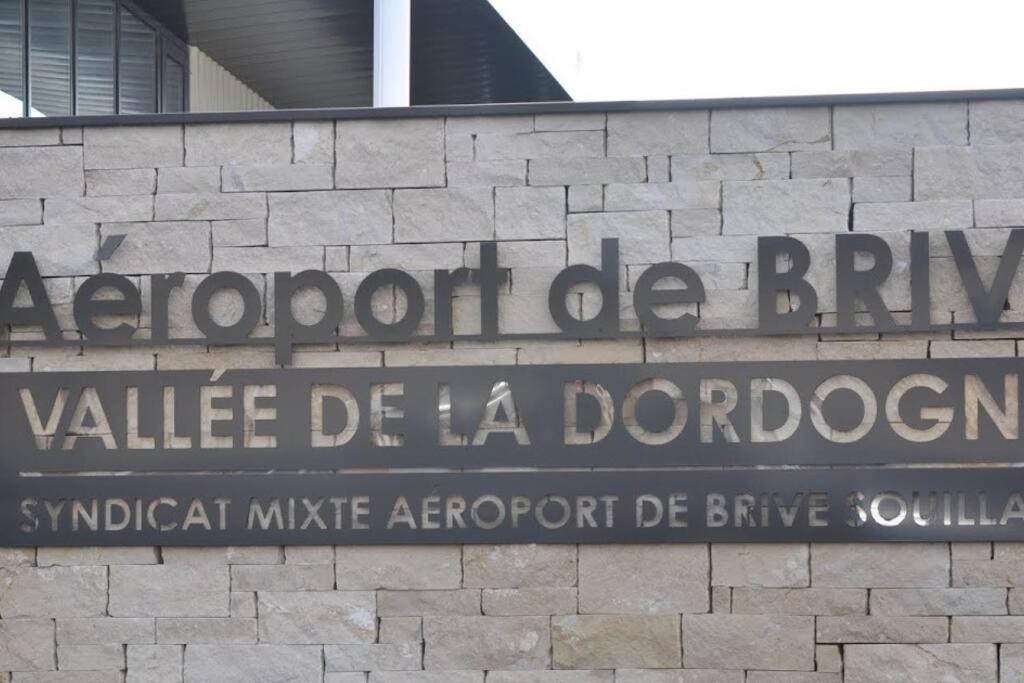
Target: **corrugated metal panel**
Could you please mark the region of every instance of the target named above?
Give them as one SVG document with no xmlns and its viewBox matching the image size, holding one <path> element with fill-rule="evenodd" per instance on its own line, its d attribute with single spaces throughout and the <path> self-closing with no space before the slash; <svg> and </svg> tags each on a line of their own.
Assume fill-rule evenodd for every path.
<svg viewBox="0 0 1024 683">
<path fill-rule="evenodd" d="M 193 46 L 189 48 L 190 84 L 190 109 L 194 112 L 252 111 L 274 109 L 272 105 L 197 47 Z"/>
</svg>

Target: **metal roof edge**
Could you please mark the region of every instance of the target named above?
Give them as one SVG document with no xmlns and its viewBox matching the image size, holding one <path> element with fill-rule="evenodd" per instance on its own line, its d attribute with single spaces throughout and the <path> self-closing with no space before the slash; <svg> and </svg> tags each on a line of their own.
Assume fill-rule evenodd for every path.
<svg viewBox="0 0 1024 683">
<path fill-rule="evenodd" d="M 0 119 L 0 129 L 12 129 L 91 126 L 128 126 L 133 125 L 291 121 L 410 118 L 441 116 L 490 116 L 523 114 L 584 113 L 792 107 L 850 105 L 936 103 L 975 100 L 1003 100 L 1024 99 L 1024 88 L 1011 89 L 852 94 L 675 100 L 577 102 L 529 102 L 523 103 L 419 106 L 392 108 L 355 107 L 351 108 L 286 109 L 261 111 L 50 117 Z"/>
</svg>

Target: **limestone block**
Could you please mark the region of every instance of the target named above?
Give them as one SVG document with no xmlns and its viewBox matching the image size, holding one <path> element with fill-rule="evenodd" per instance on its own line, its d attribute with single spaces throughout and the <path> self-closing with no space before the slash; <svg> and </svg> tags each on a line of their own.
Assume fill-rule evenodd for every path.
<svg viewBox="0 0 1024 683">
<path fill-rule="evenodd" d="M 1020 683 L 1024 682 L 1024 645 L 1018 644 L 1004 644 L 999 647 L 999 664 L 1000 680 L 1004 683 Z"/>
<path fill-rule="evenodd" d="M 484 671 L 442 671 L 434 672 L 422 671 L 420 672 L 370 672 L 369 683 L 484 683 Z"/>
<path fill-rule="evenodd" d="M 156 564 L 158 560 L 156 549 L 152 547 L 97 547 L 50 547 L 38 549 L 38 562 L 39 566 L 62 565 L 95 565 L 118 564 Z"/>
<path fill-rule="evenodd" d="M 207 167 L 170 167 L 157 169 L 157 193 L 216 193 L 220 191 L 221 183 L 221 171 L 219 166 L 211 166 Z"/>
<path fill-rule="evenodd" d="M 257 616 L 256 605 L 256 592 L 250 592 L 232 591 L 229 596 L 230 610 L 230 614 L 232 618 L 254 618 Z"/>
<path fill-rule="evenodd" d="M 864 149 L 806 152 L 797 152 L 792 154 L 792 178 L 867 177 L 880 177 L 909 176 L 912 171 L 912 149 L 896 147 L 894 148 Z"/>
<path fill-rule="evenodd" d="M 794 672 L 788 671 L 784 672 L 772 671 L 747 671 L 746 683 L 842 683 L 842 676 L 838 673 L 814 672 Z"/>
<path fill-rule="evenodd" d="M 738 587 L 733 589 L 732 602 L 732 612 L 745 614 L 820 615 L 866 614 L 867 605 L 867 591 L 859 589 L 851 589 L 805 588 L 799 589 Z"/>
<path fill-rule="evenodd" d="M 375 642 L 377 631 L 375 594 L 368 591 L 323 591 L 275 592 L 259 591 L 258 596 L 259 634 L 260 642 L 287 644 L 346 643 L 370 643 Z"/>
<path fill-rule="evenodd" d="M 1011 198 L 1024 196 L 1024 146 L 1020 145 L 998 146 L 940 147 L 920 149 L 915 152 L 914 179 L 914 189 L 915 199 L 991 198 Z"/>
<path fill-rule="evenodd" d="M 186 681 L 217 681 L 221 683 L 250 683 L 257 680 L 274 681 L 317 681 L 322 679 L 322 648 L 317 646 L 259 644 L 255 645 L 193 645 L 185 648 L 184 669 Z"/>
<path fill-rule="evenodd" d="M 57 658 L 59 669 L 70 671 L 119 671 L 125 669 L 125 653 L 123 645 L 107 644 L 105 645 L 59 645 L 57 649 Z"/>
<path fill-rule="evenodd" d="M 682 615 L 683 640 L 685 644 L 684 663 L 685 667 L 704 668 L 753 669 L 800 671 L 814 670 L 814 618 L 802 616 L 780 616 L 708 614 L 704 615 Z"/>
<path fill-rule="evenodd" d="M 229 270 L 245 273 L 272 273 L 280 271 L 289 271 L 295 273 L 309 269 L 322 269 L 324 262 L 324 249 L 318 246 L 287 246 L 283 247 L 214 247 L 212 271 Z"/>
<path fill-rule="evenodd" d="M 859 203 L 854 206 L 854 230 L 860 231 L 913 230 L 921 231 L 932 230 L 961 230 L 971 228 L 973 224 L 973 213 L 971 201 L 965 200 L 935 200 L 930 201 L 873 203 Z"/>
<path fill-rule="evenodd" d="M 387 644 L 398 643 L 422 643 L 423 638 L 422 631 L 422 619 L 418 617 L 381 617 L 379 626 L 378 642 Z M 378 614 L 380 614 L 380 603 L 378 594 Z"/>
<path fill-rule="evenodd" d="M 745 180 L 788 179 L 790 175 L 790 155 L 786 153 L 765 152 L 753 154 L 676 155 L 671 158 L 672 178 L 677 181 L 686 179 L 699 180 Z"/>
<path fill-rule="evenodd" d="M 604 198 L 605 211 L 637 211 L 657 209 L 685 209 L 718 208 L 720 200 L 720 183 L 716 181 L 699 181 L 684 180 L 676 182 L 656 183 L 610 184 L 605 187 Z"/>
<path fill-rule="evenodd" d="M 417 670 L 421 668 L 422 653 L 420 643 L 407 642 L 392 644 L 354 644 L 328 645 L 324 648 L 325 654 L 326 671 L 402 671 Z"/>
<path fill-rule="evenodd" d="M 527 170 L 527 160 L 497 160 L 493 161 L 448 161 L 446 165 L 446 173 L 448 187 L 475 186 L 499 187 L 510 186 L 521 186 L 526 184 Z"/>
<path fill-rule="evenodd" d="M 476 241 L 494 239 L 494 204 L 491 188 L 454 188 L 450 189 L 431 189 L 397 190 L 394 194 L 394 236 L 396 242 L 446 242 L 462 240 Z"/>
<path fill-rule="evenodd" d="M 774 234 L 820 232 L 845 232 L 848 226 L 850 201 L 850 187 L 847 181 L 839 179 L 809 179 L 801 180 L 729 181 L 723 183 L 723 234 Z"/>
<path fill-rule="evenodd" d="M 0 147 L 42 146 L 56 145 L 61 144 L 60 130 L 52 127 L 44 127 L 46 128 L 6 129 L 0 132 Z"/>
<path fill-rule="evenodd" d="M 936 643 L 947 642 L 949 638 L 948 621 L 945 617 L 927 616 L 895 616 L 858 615 L 854 616 L 819 616 L 816 620 L 816 640 L 820 643 Z"/>
<path fill-rule="evenodd" d="M 482 594 L 482 608 L 484 614 L 494 616 L 518 616 L 572 614 L 577 613 L 577 590 L 573 588 L 539 588 L 499 589 L 484 590 Z"/>
<path fill-rule="evenodd" d="M 156 625 L 158 643 L 174 644 L 253 643 L 257 642 L 257 622 L 255 618 L 232 618 L 209 617 L 198 618 L 186 617 L 174 617 L 172 618 L 157 618 Z"/>
<path fill-rule="evenodd" d="M 954 616 L 951 621 L 950 642 L 987 643 L 994 642 L 1005 643 L 1024 643 L 1024 616 Z"/>
<path fill-rule="evenodd" d="M 6 548 L 0 548 L 0 567 L 16 567 L 31 566 L 36 564 L 36 552 L 34 548 L 22 548 L 8 547 Z M 11 361 L 17 359 L 7 359 Z M 24 371 L 29 371 L 26 367 Z M 21 371 L 20 369 L 15 371 Z"/>
<path fill-rule="evenodd" d="M 151 220 L 153 216 L 153 198 L 150 194 L 141 196 L 62 198 L 53 198 L 45 201 L 45 223 L 55 225 L 89 223 L 145 221 Z"/>
<path fill-rule="evenodd" d="M 497 244 L 498 263 L 499 267 L 511 268 L 524 267 L 556 267 L 561 268 L 566 265 L 566 242 L 562 240 L 539 240 L 535 241 L 520 241 Z M 466 267 L 479 268 L 480 264 L 479 243 L 467 243 L 464 256 Z"/>
<path fill-rule="evenodd" d="M 647 177 L 648 182 L 657 183 L 670 182 L 670 157 L 662 155 L 650 156 L 646 157 Z"/>
<path fill-rule="evenodd" d="M 809 585 L 809 547 L 805 544 L 726 544 L 716 543 L 711 546 L 712 585 L 771 587 L 803 587 Z"/>
<path fill-rule="evenodd" d="M 102 240 L 114 235 L 125 235 L 123 242 L 110 258 L 104 262 L 105 270 L 122 274 L 155 274 L 179 272 L 190 273 L 206 273 L 211 270 L 210 223 L 203 221 L 168 221 L 159 222 L 104 224 L 100 232 Z"/>
<path fill-rule="evenodd" d="M 487 683 L 612 683 L 615 672 L 608 670 L 583 670 L 573 671 L 565 670 L 561 671 L 551 670 L 549 671 L 489 671 L 487 675 Z"/>
<path fill-rule="evenodd" d="M 107 605 L 107 572 L 105 567 L 89 566 L 68 567 L 13 568 L 0 570 L 0 614 L 4 619 L 22 617 L 91 617 L 105 614 Z"/>
<path fill-rule="evenodd" d="M 333 121 L 295 121 L 293 127 L 294 163 L 299 164 L 303 163 L 314 164 L 334 164 L 334 129 L 335 125 Z"/>
<path fill-rule="evenodd" d="M 637 669 L 617 669 L 615 673 L 617 683 L 744 683 L 745 677 L 744 672 L 719 669 L 685 669 L 681 670 Z"/>
<path fill-rule="evenodd" d="M 185 166 L 268 165 L 291 163 L 291 124 L 287 122 L 255 122 L 251 123 L 212 124 L 189 124 L 185 126 L 185 145 L 186 151 Z"/>
<path fill-rule="evenodd" d="M 900 177 L 854 177 L 853 182 L 853 193 L 852 198 L 855 203 L 868 202 L 909 202 L 912 198 L 912 185 L 910 176 L 902 176 Z"/>
<path fill-rule="evenodd" d="M 0 619 L 0 671 L 46 671 L 55 669 L 56 659 L 54 637 L 54 622 L 50 619 Z"/>
<path fill-rule="evenodd" d="M 548 618 L 544 617 L 428 617 L 424 619 L 424 669 L 544 669 L 550 666 L 551 634 Z"/>
<path fill-rule="evenodd" d="M 373 590 L 381 588 L 399 590 L 434 589 L 451 589 L 460 587 L 461 577 L 461 548 L 457 546 L 424 546 L 412 547 L 390 546 L 338 546 L 336 553 L 337 587 L 342 590 Z"/>
<path fill-rule="evenodd" d="M 908 104 L 887 104 L 836 106 L 833 111 L 834 148 L 838 150 L 890 147 L 920 147 L 942 145 L 967 145 L 967 105 L 963 102 Z"/>
<path fill-rule="evenodd" d="M 392 235 L 392 217 L 390 201 L 385 191 L 335 191 L 269 194 L 268 238 L 270 246 L 350 244 L 373 244 L 390 243 Z"/>
<path fill-rule="evenodd" d="M 0 201 L 0 226 L 29 225 L 37 225 L 42 223 L 42 202 L 37 199 L 14 199 Z"/>
<path fill-rule="evenodd" d="M 658 263 L 670 259 L 670 238 L 668 213 L 664 211 L 639 211 L 607 214 L 575 214 L 568 217 L 567 232 L 570 263 L 583 263 L 597 266 L 600 262 L 601 240 L 605 238 L 619 238 L 619 257 L 621 265 Z"/>
<path fill-rule="evenodd" d="M 336 131 L 336 158 L 335 187 L 342 188 L 428 187 L 445 185 L 443 120 L 438 118 L 366 120 L 338 121 Z"/>
<path fill-rule="evenodd" d="M 599 185 L 573 185 L 568 188 L 568 199 L 567 204 L 569 213 L 592 212 L 600 212 L 603 208 L 603 187 Z"/>
<path fill-rule="evenodd" d="M 240 219 L 238 220 L 220 220 L 211 222 L 213 245 L 218 246 L 267 246 L 267 228 L 266 221 L 259 219 Z"/>
<path fill-rule="evenodd" d="M 463 584 L 467 587 L 494 588 L 546 587 L 571 586 L 576 585 L 577 563 L 576 546 L 566 545 L 531 545 L 468 545 L 463 547 L 464 569 Z"/>
<path fill-rule="evenodd" d="M 85 187 L 87 195 L 96 196 L 144 195 L 154 193 L 156 185 L 156 171 L 152 169 L 124 169 L 122 170 L 90 170 L 85 172 Z"/>
<path fill-rule="evenodd" d="M 16 173 L 7 172 L 0 176 L 0 199 L 63 197 L 78 197 L 84 195 L 84 177 L 81 147 L 59 147 L 45 148 L 37 147 L 15 148 L 0 148 L 0 169 L 18 169 Z"/>
<path fill-rule="evenodd" d="M 386 268 L 403 269 L 407 271 L 441 269 L 453 269 L 462 267 L 464 247 L 462 243 L 439 243 L 396 245 L 382 244 L 366 246 L 354 245 L 351 250 L 349 269 L 354 272 L 366 273 Z"/>
<path fill-rule="evenodd" d="M 482 133 L 476 137 L 476 156 L 477 160 L 592 158 L 604 157 L 604 133 L 600 131 L 568 131 L 564 132 L 502 133 Z"/>
<path fill-rule="evenodd" d="M 949 583 L 949 556 L 946 544 L 938 543 L 907 543 L 865 544 L 811 544 L 811 567 L 812 587 L 857 587 L 892 588 L 947 587 Z"/>
<path fill-rule="evenodd" d="M 335 559 L 335 550 L 333 546 L 285 546 L 285 564 L 333 564 Z"/>
<path fill-rule="evenodd" d="M 953 588 L 943 589 L 933 588 L 931 589 L 876 589 L 871 592 L 871 613 L 878 615 L 1006 615 L 1007 608 L 1005 588 Z"/>
<path fill-rule="evenodd" d="M 43 277 L 92 274 L 99 270 L 95 261 L 95 255 L 98 248 L 95 225 L 76 225 L 72 226 L 29 226 L 7 227 L 0 230 L 0 275 L 4 274 L 14 252 L 19 251 L 29 251 L 33 253 L 40 271 Z"/>
<path fill-rule="evenodd" d="M 566 191 L 560 187 L 523 187 L 519 188 L 496 188 L 495 193 L 495 232 L 498 240 L 538 239 L 562 239 L 565 235 L 566 207 Z"/>
<path fill-rule="evenodd" d="M 831 145 L 831 123 L 829 107 L 809 107 L 789 108 L 779 107 L 763 109 L 725 109 L 712 111 L 710 123 L 710 145 L 712 153 L 724 153 L 778 151 L 802 151 L 818 149 L 829 149 Z"/>
<path fill-rule="evenodd" d="M 221 220 L 234 219 L 267 218 L 267 205 L 266 196 L 261 193 L 202 194 L 192 193 L 166 193 L 156 195 L 155 210 L 155 220 Z"/>
<path fill-rule="evenodd" d="M 579 613 L 664 614 L 708 611 L 710 607 L 707 588 L 709 571 L 707 546 L 698 544 L 681 545 L 626 545 L 618 546 L 582 545 L 579 551 Z M 628 581 L 623 580 L 624 575 L 630 577 Z"/>
<path fill-rule="evenodd" d="M 14 683 L 123 683 L 122 671 L 47 671 L 45 672 L 15 672 Z"/>
<path fill-rule="evenodd" d="M 896 681 L 970 681 L 996 683 L 996 646 L 988 644 L 931 644 L 927 645 L 849 645 L 844 648 L 845 682 L 850 683 L 878 683 Z"/>
<path fill-rule="evenodd" d="M 144 644 L 155 643 L 155 619 L 138 617 L 128 618 L 103 617 L 99 618 L 57 618 L 56 639 L 60 644 L 78 645 L 123 644 Z"/>
<path fill-rule="evenodd" d="M 554 616 L 551 621 L 554 669 L 677 668 L 681 666 L 680 626 L 678 616 L 602 615 Z"/>
<path fill-rule="evenodd" d="M 83 129 L 84 157 L 84 167 L 88 169 L 116 169 L 170 167 L 182 166 L 184 155 L 182 128 L 176 125 L 161 126 L 137 126 L 87 127 Z"/>
<path fill-rule="evenodd" d="M 528 115 L 507 115 L 495 116 L 491 115 L 467 116 L 449 116 L 446 120 L 446 133 L 450 136 L 457 136 L 485 133 L 515 133 L 530 132 L 534 130 L 534 116 Z"/>
<path fill-rule="evenodd" d="M 333 188 L 333 166 L 328 164 L 276 164 L 274 165 L 235 165 L 222 167 L 222 192 L 277 191 L 321 190 Z"/>
<path fill-rule="evenodd" d="M 556 158 L 534 159 L 529 162 L 529 184 L 538 186 L 547 185 L 596 185 L 612 183 L 640 183 L 648 179 L 643 157 L 599 158 Z"/>
<path fill-rule="evenodd" d="M 334 567 L 327 565 L 233 565 L 231 569 L 231 582 L 233 590 L 244 591 L 328 591 L 334 587 Z"/>
<path fill-rule="evenodd" d="M 996 145 L 1024 143 L 1024 103 L 1018 100 L 992 100 L 990 101 L 972 101 L 969 107 L 971 145 Z"/>
<path fill-rule="evenodd" d="M 840 647 L 836 645 L 818 645 L 816 648 L 816 666 L 818 671 L 827 672 L 841 673 L 843 664 Z"/>
<path fill-rule="evenodd" d="M 129 645 L 126 650 L 127 658 L 127 672 L 126 683 L 180 683 L 182 679 L 182 663 L 183 659 L 182 648 L 177 645 Z"/>
<path fill-rule="evenodd" d="M 607 119 L 608 157 L 633 156 L 653 154 L 681 154 L 708 153 L 709 125 L 709 111 L 678 111 L 674 112 L 632 112 L 610 113 Z"/>
<path fill-rule="evenodd" d="M 377 605 L 380 615 L 396 617 L 454 615 L 472 616 L 481 614 L 481 595 L 479 589 L 461 589 L 459 590 L 382 590 L 377 593 Z"/>
<path fill-rule="evenodd" d="M 110 567 L 110 588 L 109 613 L 113 616 L 131 617 L 136 616 L 229 616 L 229 580 L 227 568 L 221 567 L 209 567 L 197 565 L 121 565 Z"/>
<path fill-rule="evenodd" d="M 552 113 L 548 114 L 536 114 L 534 118 L 534 129 L 538 131 L 581 130 L 601 130 L 605 129 L 606 114 L 602 113 Z"/>
</svg>

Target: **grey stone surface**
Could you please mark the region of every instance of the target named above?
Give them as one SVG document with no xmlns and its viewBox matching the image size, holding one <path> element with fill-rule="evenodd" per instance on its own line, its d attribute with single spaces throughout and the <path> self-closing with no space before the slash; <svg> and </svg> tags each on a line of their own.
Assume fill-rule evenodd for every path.
<svg viewBox="0 0 1024 683">
<path fill-rule="evenodd" d="M 638 211 L 656 209 L 685 209 L 718 208 L 720 201 L 720 184 L 716 181 L 700 181 L 684 180 L 678 182 L 660 183 L 609 184 L 605 187 L 604 202 L 604 211 Z"/>
<path fill-rule="evenodd" d="M 121 170 L 91 170 L 85 172 L 85 180 L 86 194 L 93 196 L 114 196 L 151 194 L 155 192 L 156 184 L 156 169 L 123 169 Z"/>
<path fill-rule="evenodd" d="M 121 618 L 115 617 L 101 617 L 97 618 L 61 618 L 57 619 L 56 635 L 57 641 L 62 644 L 79 645 L 122 644 L 140 644 L 155 643 L 155 619 L 142 617 Z"/>
<path fill-rule="evenodd" d="M 967 145 L 967 105 L 962 102 L 928 104 L 891 104 L 838 106 L 833 109 L 834 148 L 838 150 L 851 149 L 867 149 L 887 147 L 921 147 L 943 145 Z"/>
<path fill-rule="evenodd" d="M 865 614 L 867 610 L 867 591 L 853 588 L 801 588 L 797 589 L 785 588 L 757 588 L 737 587 L 732 590 L 732 612 L 743 614 L 821 615 Z"/>
<path fill-rule="evenodd" d="M 744 109 L 726 109 L 713 111 L 711 115 L 710 134 L 711 153 L 759 152 L 772 151 L 801 151 L 819 149 L 829 149 L 831 145 L 831 127 L 830 112 L 827 107 L 804 107 L 798 108 Z"/>
<path fill-rule="evenodd" d="M 983 643 L 998 642 L 1003 643 L 1014 642 L 1019 643 L 1024 642 L 1024 616 L 956 616 L 951 620 L 950 641 L 955 642 Z"/>
<path fill-rule="evenodd" d="M 709 567 L 707 547 L 701 544 L 652 546 L 644 545 L 602 546 L 581 546 L 579 552 L 579 613 L 664 614 L 703 612 L 710 610 L 707 586 Z M 621 579 L 625 575 L 630 575 L 632 580 L 625 582 Z"/>
<path fill-rule="evenodd" d="M 992 101 L 972 101 L 970 105 L 970 140 L 972 145 L 996 145 L 1024 143 L 1024 103 L 1012 100 L 1008 101 L 990 100 Z"/>
<path fill-rule="evenodd" d="M 529 165 L 529 185 L 584 185 L 614 183 L 636 183 L 645 181 L 647 174 L 643 157 L 629 157 L 613 158 L 592 158 L 565 159 L 555 158 L 530 160 Z"/>
<path fill-rule="evenodd" d="M 121 169 L 183 166 L 184 153 L 182 127 L 175 125 L 161 126 L 140 126 L 88 127 L 83 130 L 84 167 L 88 169 Z"/>
<path fill-rule="evenodd" d="M 273 193 L 269 195 L 268 237 L 270 246 L 352 244 L 387 244 L 392 239 L 392 214 L 390 201 L 386 192 L 374 190 L 362 191 L 335 191 L 292 193 Z"/>
<path fill-rule="evenodd" d="M 148 616 L 170 617 L 177 616 L 229 616 L 228 594 L 229 590 L 229 580 L 227 567 L 208 567 L 192 565 L 172 566 L 163 565 L 151 566 L 138 566 L 125 565 L 110 567 L 110 597 L 108 611 L 113 616 L 125 617 Z"/>
<path fill-rule="evenodd" d="M 168 221 L 164 222 L 142 222 L 107 224 L 100 229 L 101 239 L 105 239 L 113 235 L 125 235 L 124 241 L 111 257 L 103 263 L 106 270 L 123 274 L 155 274 L 176 272 L 193 273 L 209 273 L 211 262 L 211 231 L 209 222 L 197 221 Z"/>
<path fill-rule="evenodd" d="M 0 226 L 29 225 L 42 224 L 42 202 L 37 199 L 13 199 L 0 201 Z"/>
<path fill-rule="evenodd" d="M 999 615 L 1007 613 L 1007 600 L 1004 588 L 931 588 L 929 589 L 876 589 L 871 591 L 871 614 L 910 615 Z"/>
<path fill-rule="evenodd" d="M 869 203 L 859 203 L 854 206 L 853 226 L 855 231 L 928 230 L 964 230 L 972 227 L 974 222 L 972 203 L 967 200 L 936 200 L 932 201 Z"/>
<path fill-rule="evenodd" d="M 848 229 L 850 198 L 850 182 L 840 179 L 800 180 L 732 181 L 723 183 L 723 234 L 760 234 L 842 232 Z"/>
<path fill-rule="evenodd" d="M 444 151 L 444 124 L 442 119 L 426 118 L 388 121 L 338 121 L 336 131 L 336 157 L 335 186 L 341 188 L 427 187 L 443 185 L 445 180 Z"/>
<path fill-rule="evenodd" d="M 372 643 L 376 638 L 377 628 L 375 595 L 368 591 L 307 591 L 285 592 L 259 591 L 258 597 L 259 633 L 261 642 L 289 644 L 344 643 Z"/>
<path fill-rule="evenodd" d="M 277 681 L 312 681 L 321 680 L 323 670 L 321 648 L 316 646 L 259 644 L 255 645 L 194 645 L 186 648 L 184 662 L 184 680 L 188 683 L 215 681 L 223 683 L 249 683 L 256 680 Z"/>
<path fill-rule="evenodd" d="M 712 544 L 711 549 L 712 585 L 772 587 L 803 587 L 809 585 L 809 547 L 805 544 Z"/>
<path fill-rule="evenodd" d="M 680 112 L 644 112 L 610 113 L 607 120 L 608 157 L 635 156 L 654 154 L 688 154 L 708 152 L 709 113 L 705 111 L 684 111 Z"/>
<path fill-rule="evenodd" d="M 0 229 L 0 266 L 4 273 L 14 251 L 32 251 L 41 274 L 45 277 L 63 276 L 95 273 L 98 269 L 94 259 L 98 245 L 95 225 L 75 225 L 73 226 L 28 226 L 8 227 Z"/>
<path fill-rule="evenodd" d="M 670 243 L 669 214 L 664 211 L 639 211 L 607 214 L 590 213 L 569 215 L 567 224 L 569 263 L 596 264 L 600 262 L 601 240 L 605 238 L 619 238 L 620 264 L 649 264 L 670 259 Z"/>
<path fill-rule="evenodd" d="M 680 626 L 678 617 L 666 615 L 647 616 L 629 615 L 572 615 L 552 617 L 551 621 L 553 666 L 557 669 L 654 668 L 677 668 L 681 666 Z"/>
<path fill-rule="evenodd" d="M 56 669 L 56 659 L 54 637 L 54 622 L 50 619 L 0 619 L 0 671 L 43 671 Z"/>
<path fill-rule="evenodd" d="M 155 209 L 155 220 L 215 220 L 265 218 L 267 214 L 267 197 L 261 193 L 205 194 L 183 193 L 156 194 Z"/>
<path fill-rule="evenodd" d="M 523 187 L 521 188 L 496 188 L 495 193 L 495 233 L 498 240 L 539 239 L 559 239 L 565 237 L 566 205 L 566 190 L 560 187 L 543 188 L 535 187 Z"/>
<path fill-rule="evenodd" d="M 126 683 L 180 683 L 183 675 L 183 651 L 180 645 L 130 645 L 126 648 L 127 670 Z"/>
<path fill-rule="evenodd" d="M 279 191 L 321 190 L 333 188 L 333 166 L 326 164 L 277 164 L 275 165 L 241 165 L 223 166 L 222 171 L 222 192 Z"/>
<path fill-rule="evenodd" d="M 81 147 L 54 147 L 50 148 L 0 148 L 0 169 L 18 169 L 16 173 L 6 172 L 0 175 L 0 199 L 9 199 L 51 197 L 78 197 L 83 195 L 85 186 Z"/>
<path fill-rule="evenodd" d="M 604 156 L 604 135 L 602 131 L 568 131 L 564 132 L 497 133 L 481 133 L 476 138 L 476 158 L 480 160 L 569 158 L 599 158 Z"/>
<path fill-rule="evenodd" d="M 996 649 L 994 645 L 932 644 L 928 645 L 850 645 L 845 648 L 845 680 L 851 683 L 887 683 L 899 681 L 958 681 L 995 682 L 997 677 Z"/>
<path fill-rule="evenodd" d="M 949 641 L 948 621 L 945 617 L 927 616 L 898 616 L 858 615 L 856 616 L 821 616 L 816 619 L 816 642 L 821 643 L 940 643 Z"/>
<path fill-rule="evenodd" d="M 325 649 L 325 667 L 327 671 L 405 671 L 422 669 L 422 649 L 419 641 L 389 644 L 361 644 L 327 645 Z"/>
<path fill-rule="evenodd" d="M 924 544 L 811 544 L 811 569 L 812 585 L 816 587 L 857 587 L 890 588 L 947 587 L 949 583 L 949 557 L 947 545 L 938 543 Z"/>
<path fill-rule="evenodd" d="M 103 615 L 107 607 L 107 571 L 105 567 L 91 566 L 72 567 L 20 568 L 0 570 L 0 615 L 5 619 L 24 617 L 86 617 Z"/>
<path fill-rule="evenodd" d="M 539 588 L 491 589 L 484 590 L 482 594 L 482 609 L 484 614 L 495 616 L 510 616 L 570 614 L 576 613 L 578 609 L 578 597 L 576 588 Z"/>
<path fill-rule="evenodd" d="M 456 240 L 488 240 L 494 238 L 494 202 L 490 188 L 458 188 L 454 189 L 432 189 L 398 190 L 394 193 L 395 242 L 444 242 Z"/>
<path fill-rule="evenodd" d="M 683 615 L 684 667 L 703 668 L 750 669 L 805 671 L 814 670 L 814 618 L 799 616 L 710 615 Z"/>
<path fill-rule="evenodd" d="M 215 124 L 186 124 L 184 138 L 186 151 L 185 165 L 192 166 L 267 165 L 291 163 L 291 125 L 286 122 L 261 122 L 257 123 Z"/>
<path fill-rule="evenodd" d="M 157 642 L 167 644 L 191 644 L 200 643 L 204 644 L 223 643 L 255 643 L 257 639 L 257 622 L 255 618 L 239 618 L 234 616 L 229 618 L 215 617 L 182 617 L 160 618 L 156 619 Z"/>
<path fill-rule="evenodd" d="M 1024 146 L 1020 145 L 1002 146 L 938 147 L 920 149 L 915 152 L 914 175 L 914 194 L 916 200 L 970 198 L 1012 198 L 1021 195 L 1020 187 L 1024 179 Z"/>
<path fill-rule="evenodd" d="M 407 589 L 453 589 L 459 587 L 462 575 L 461 562 L 461 548 L 457 546 L 422 546 L 414 549 L 398 547 L 376 546 L 338 546 L 337 551 L 337 587 L 342 590 Z"/>
<path fill-rule="evenodd" d="M 479 589 L 463 589 L 459 590 L 382 590 L 377 592 L 377 604 L 380 615 L 397 617 L 418 616 L 457 615 L 472 616 L 481 614 L 481 594 Z"/>
<path fill-rule="evenodd" d="M 334 588 L 334 567 L 329 565 L 288 565 L 270 566 L 260 565 L 238 566 L 231 566 L 231 585 L 233 590 L 246 591 L 325 591 Z"/>
<path fill-rule="evenodd" d="M 547 617 L 428 617 L 424 619 L 424 669 L 546 669 L 550 664 L 551 631 Z"/>
<path fill-rule="evenodd" d="M 577 567 L 577 550 L 575 546 L 563 545 L 531 545 L 505 545 L 495 546 L 475 545 L 463 547 L 464 568 L 463 585 L 469 587 L 492 588 L 544 587 L 571 586 L 576 585 Z"/>
</svg>

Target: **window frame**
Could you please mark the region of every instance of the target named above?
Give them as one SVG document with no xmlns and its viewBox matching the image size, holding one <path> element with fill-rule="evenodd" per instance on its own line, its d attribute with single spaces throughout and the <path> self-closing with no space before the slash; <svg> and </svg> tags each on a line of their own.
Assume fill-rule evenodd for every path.
<svg viewBox="0 0 1024 683">
<path fill-rule="evenodd" d="M 172 33 L 167 28 L 130 0 L 111 0 L 114 7 L 113 42 L 114 46 L 113 93 L 113 111 L 106 115 L 121 115 L 120 96 L 120 48 L 121 12 L 126 11 L 155 32 L 155 53 L 154 83 L 156 95 L 155 107 L 157 113 L 165 113 L 165 88 L 166 60 L 172 60 L 182 67 L 183 78 L 182 111 L 189 111 L 189 88 L 191 76 L 189 68 L 188 45 Z M 20 0 L 22 22 L 21 31 L 22 57 L 22 118 L 30 117 L 32 103 L 31 80 L 32 61 L 29 47 L 30 23 L 30 0 Z M 79 116 L 78 69 L 78 48 L 77 41 L 79 0 L 70 0 L 71 12 L 69 51 L 71 69 L 70 116 Z"/>
</svg>

